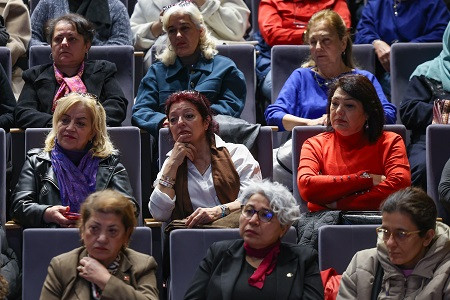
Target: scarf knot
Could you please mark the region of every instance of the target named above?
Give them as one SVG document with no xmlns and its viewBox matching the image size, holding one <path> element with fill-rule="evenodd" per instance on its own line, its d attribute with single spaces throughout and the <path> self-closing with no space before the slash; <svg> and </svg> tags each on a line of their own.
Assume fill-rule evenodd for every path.
<svg viewBox="0 0 450 300">
<path fill-rule="evenodd" d="M 57 104 L 57 100 L 72 92 L 82 93 L 86 93 L 87 89 L 83 82 L 81 78 L 83 74 L 84 70 L 84 61 L 83 61 L 76 75 L 72 77 L 64 77 L 64 74 L 57 68 L 54 63 L 54 70 L 56 81 L 60 85 L 54 97 L 52 107 L 52 112 L 54 112 Z"/>
<path fill-rule="evenodd" d="M 247 256 L 259 258 L 263 258 L 264 259 L 248 280 L 248 284 L 259 289 L 263 288 L 266 276 L 271 274 L 274 269 L 276 265 L 278 255 L 280 251 L 280 245 L 281 243 L 279 239 L 277 242 L 270 246 L 265 248 L 259 249 L 255 249 L 251 247 L 246 243 L 244 243 L 244 248 L 246 252 Z"/>
</svg>

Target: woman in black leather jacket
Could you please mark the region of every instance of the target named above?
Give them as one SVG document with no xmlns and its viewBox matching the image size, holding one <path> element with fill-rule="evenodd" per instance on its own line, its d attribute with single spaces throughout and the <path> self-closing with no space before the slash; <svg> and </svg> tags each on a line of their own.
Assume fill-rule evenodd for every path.
<svg viewBox="0 0 450 300">
<path fill-rule="evenodd" d="M 44 149 L 33 149 L 29 151 L 17 185 L 12 196 L 11 213 L 13 220 L 25 227 L 51 227 L 55 226 L 68 227 L 75 226 L 80 206 L 86 197 L 92 192 L 109 188 L 117 190 L 122 193 L 134 203 L 138 212 L 138 205 L 134 198 L 126 170 L 119 161 L 119 157 L 107 134 L 106 125 L 106 116 L 104 108 L 92 95 L 72 93 L 58 101 L 53 117 L 53 127 L 46 139 Z"/>
</svg>

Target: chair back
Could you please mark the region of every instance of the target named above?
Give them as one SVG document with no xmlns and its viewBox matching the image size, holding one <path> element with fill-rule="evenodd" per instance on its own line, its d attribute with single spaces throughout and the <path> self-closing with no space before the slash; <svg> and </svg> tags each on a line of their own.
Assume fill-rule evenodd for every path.
<svg viewBox="0 0 450 300">
<path fill-rule="evenodd" d="M 92 46 L 89 51 L 87 60 L 105 60 L 116 64 L 117 71 L 115 77 L 119 83 L 125 97 L 128 101 L 127 107 L 126 118 L 121 124 L 125 126 L 131 126 L 132 107 L 134 103 L 134 76 L 135 72 L 134 57 L 134 47 L 127 45 L 109 45 L 107 46 Z M 29 63 L 30 67 L 38 65 L 50 63 L 52 62 L 50 56 L 51 50 L 50 46 L 38 45 L 40 46 L 31 46 L 29 53 Z"/>
<path fill-rule="evenodd" d="M 272 103 L 276 101 L 280 92 L 286 81 L 293 71 L 301 66 L 301 64 L 307 60 L 310 54 L 309 45 L 276 45 L 272 47 L 271 65 L 272 69 Z M 375 51 L 373 46 L 368 44 L 354 44 L 352 49 L 355 62 L 357 64 L 358 68 L 366 70 L 374 74 L 375 72 Z"/>
<path fill-rule="evenodd" d="M 399 111 L 401 102 L 408 85 L 410 77 L 418 65 L 426 61 L 430 60 L 439 55 L 443 48 L 441 43 L 436 42 L 434 43 L 409 43 L 394 43 L 391 48 L 391 57 L 390 61 L 391 77 L 391 101 L 397 108 L 397 123 L 401 123 Z"/>
<path fill-rule="evenodd" d="M 432 124 L 427 127 L 426 134 L 426 162 L 427 184 L 427 193 L 434 201 L 437 207 L 438 213 L 438 217 L 442 217 L 446 224 L 450 224 L 450 212 L 446 211 L 440 201 L 438 190 L 439 184 L 444 166 L 450 157 L 450 126 L 439 124 Z"/>
<path fill-rule="evenodd" d="M 5 46 L 4 47 L 0 47 L 0 63 L 2 66 L 10 83 L 11 83 L 12 77 L 12 63 L 10 49 Z"/>
<path fill-rule="evenodd" d="M 124 166 L 127 171 L 133 191 L 133 194 L 140 207 L 139 212 L 138 225 L 143 225 L 142 210 L 142 198 L 141 175 L 141 148 L 140 131 L 137 127 L 129 126 L 124 127 L 108 127 L 107 130 L 114 147 L 119 150 L 120 156 L 120 161 Z M 49 128 L 28 128 L 25 132 L 25 151 L 27 152 L 33 148 L 42 148 L 44 145 L 45 138 L 51 129 Z"/>
<path fill-rule="evenodd" d="M 375 230 L 379 225 L 326 225 L 319 228 L 318 233 L 319 270 L 324 270 L 333 267 L 341 275 L 347 268 L 347 267 L 355 253 L 361 250 L 376 247 L 377 237 Z"/>
<path fill-rule="evenodd" d="M 302 199 L 299 192 L 298 187 L 297 179 L 298 169 L 300 158 L 301 149 L 304 142 L 309 138 L 321 133 L 325 131 L 326 126 L 297 126 L 293 128 L 292 135 L 292 164 L 293 178 L 292 176 L 293 184 L 293 194 L 300 206 L 300 212 L 308 212 L 307 202 Z M 384 130 L 394 132 L 398 134 L 402 137 L 404 142 L 406 139 L 406 129 L 404 125 L 398 124 L 392 125 L 384 125 Z"/>
<path fill-rule="evenodd" d="M 257 152 L 257 157 L 255 157 L 259 164 L 261 169 L 262 177 L 271 179 L 273 176 L 273 162 L 272 139 L 272 129 L 268 126 L 261 126 L 258 136 L 256 140 Z M 159 132 L 159 139 L 158 143 L 159 147 L 158 149 L 159 153 L 159 168 L 160 170 L 166 158 L 167 154 L 173 147 L 174 143 L 172 139 L 168 128 L 161 128 Z"/>
<path fill-rule="evenodd" d="M 225 240 L 240 239 L 239 229 L 235 228 L 231 229 L 187 229 L 175 230 L 170 233 L 170 275 L 168 291 L 168 300 L 179 300 L 184 299 L 184 295 L 189 287 L 196 271 L 201 261 L 205 256 L 210 245 L 215 242 Z M 283 238 L 283 242 L 296 243 L 297 234 L 294 227 L 291 227 Z"/>
<path fill-rule="evenodd" d="M 43 284 L 47 275 L 47 269 L 52 258 L 63 253 L 68 252 L 76 248 L 81 246 L 80 237 L 78 228 L 32 228 L 23 230 L 23 262 L 22 285 L 22 300 L 32 300 L 39 299 Z M 134 250 L 148 255 L 152 255 L 152 236 L 151 229 L 147 227 L 136 227 L 131 237 L 129 247 Z"/>
</svg>

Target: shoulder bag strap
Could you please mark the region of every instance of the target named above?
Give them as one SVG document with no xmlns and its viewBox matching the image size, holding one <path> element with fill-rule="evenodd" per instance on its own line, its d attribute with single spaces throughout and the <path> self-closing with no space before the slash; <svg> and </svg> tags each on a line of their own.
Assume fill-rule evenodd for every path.
<svg viewBox="0 0 450 300">
<path fill-rule="evenodd" d="M 378 262 L 377 264 L 376 271 L 372 288 L 371 295 L 371 300 L 375 300 L 378 299 L 378 296 L 381 290 L 383 276 L 384 274 L 384 270 L 380 263 Z"/>
</svg>

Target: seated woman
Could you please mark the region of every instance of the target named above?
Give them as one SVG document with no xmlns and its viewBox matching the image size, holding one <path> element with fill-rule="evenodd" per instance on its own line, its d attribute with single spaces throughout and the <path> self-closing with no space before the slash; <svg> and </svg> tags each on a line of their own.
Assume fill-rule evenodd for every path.
<svg viewBox="0 0 450 300">
<path fill-rule="evenodd" d="M 5 72 L 1 64 L 0 66 L 0 124 L 0 128 L 3 128 L 7 133 L 14 125 L 14 109 L 16 105 L 16 101 L 9 81 Z"/>
<path fill-rule="evenodd" d="M 299 68 L 294 71 L 285 83 L 274 104 L 269 105 L 265 112 L 266 121 L 268 125 L 277 125 L 280 131 L 291 130 L 296 126 L 303 125 L 326 125 L 327 93 L 332 82 L 343 75 L 350 74 L 360 74 L 365 76 L 371 81 L 375 88 L 384 110 L 386 123 L 391 124 L 396 122 L 396 107 L 387 101 L 380 85 L 374 75 L 367 71 L 356 68 L 353 59 L 351 38 L 344 21 L 339 14 L 331 10 L 322 10 L 312 16 L 308 23 L 305 35 L 305 40 L 310 46 L 310 59 Z"/>
<path fill-rule="evenodd" d="M 239 199 L 242 203 L 241 214 L 239 220 L 239 231 L 243 240 L 230 240 L 217 242 L 211 245 L 206 256 L 201 263 L 186 294 L 184 299 L 222 299 L 225 294 L 231 299 L 324 299 L 324 292 L 321 278 L 319 273 L 317 252 L 313 249 L 302 245 L 281 243 L 281 239 L 291 226 L 293 222 L 299 218 L 300 214 L 299 208 L 291 193 L 282 185 L 265 180 L 261 182 L 252 182 L 243 190 Z"/>
<path fill-rule="evenodd" d="M 258 52 L 256 63 L 256 74 L 264 96 L 268 99 L 271 99 L 272 78 L 271 71 L 271 48 L 276 45 L 302 45 L 304 42 L 304 36 L 307 30 L 307 23 L 314 14 L 322 10 L 330 9 L 339 14 L 345 21 L 347 28 L 351 28 L 351 17 L 346 0 L 309 0 L 295 1 L 273 0 L 261 0 L 259 4 L 258 17 L 259 31 L 256 31 L 253 38 L 258 41 L 256 48 Z"/>
<path fill-rule="evenodd" d="M 48 268 L 48 273 L 42 288 L 40 299 L 154 299 L 158 299 L 158 291 L 156 287 L 156 271 L 157 265 L 153 257 L 135 251 L 127 248 L 131 235 L 137 223 L 134 213 L 134 208 L 130 201 L 119 192 L 111 190 L 103 190 L 90 195 L 83 204 L 81 208 L 81 219 L 79 227 L 83 246 L 53 258 Z"/>
<path fill-rule="evenodd" d="M 449 277 L 450 263 L 450 227 L 440 222 L 436 222 L 437 211 L 433 201 L 422 189 L 410 187 L 390 195 L 381 206 L 382 218 L 382 226 L 376 229 L 378 237 L 377 247 L 357 252 L 342 276 L 339 292 L 337 299 L 426 299 L 448 299 L 450 295 L 450 281 Z M 376 296 L 371 298 L 371 294 Z"/>
<path fill-rule="evenodd" d="M 172 137 L 175 142 L 173 149 L 169 153 L 155 181 L 155 188 L 150 198 L 149 209 L 154 218 L 161 221 L 168 221 L 172 219 L 187 219 L 186 226 L 191 227 L 196 225 L 209 223 L 240 209 L 241 203 L 237 199 L 240 189 L 248 184 L 250 179 L 261 179 L 261 173 L 259 165 L 245 146 L 238 144 L 226 143 L 216 134 L 217 124 L 212 118 L 213 116 L 209 101 L 200 93 L 193 91 L 183 91 L 172 94 L 166 101 L 166 115 L 169 122 L 169 127 Z"/>
<path fill-rule="evenodd" d="M 443 50 L 437 57 L 418 66 L 411 76 L 409 83 L 400 106 L 400 114 L 401 120 L 407 129 L 412 131 L 410 142 L 407 149 L 411 166 L 412 180 L 412 184 L 426 190 L 426 159 L 425 155 L 426 151 L 426 127 L 432 123 L 433 115 L 433 105 L 435 100 L 442 99 L 450 99 L 450 22 L 444 33 L 442 41 Z"/>
<path fill-rule="evenodd" d="M 443 169 L 439 185 L 438 187 L 439 197 L 442 204 L 446 210 L 448 215 L 450 216 L 450 158 L 445 165 Z"/>
<path fill-rule="evenodd" d="M 167 46 L 156 57 L 162 61 L 152 64 L 147 73 L 141 81 L 133 110 L 132 120 L 133 124 L 149 132 L 157 139 L 158 130 L 163 126 L 167 126 L 167 121 L 164 110 L 166 100 L 172 93 L 182 90 L 195 90 L 205 95 L 211 101 L 213 113 L 239 117 L 244 107 L 246 95 L 246 84 L 243 74 L 230 59 L 216 54 L 215 43 L 211 38 L 202 16 L 196 5 L 183 1 L 165 10 L 162 20 L 164 29 L 167 33 Z"/>
<path fill-rule="evenodd" d="M 328 209 L 351 210 L 378 210 L 380 204 L 387 196 L 396 191 L 410 185 L 410 171 L 403 138 L 394 132 L 383 131 L 384 118 L 383 109 L 374 87 L 368 78 L 362 75 L 351 74 L 343 76 L 337 79 L 329 90 L 327 115 L 329 131 L 308 139 L 302 146 L 298 171 L 298 186 L 302 199 L 308 202 L 308 208 L 312 211 L 318 211 Z"/>
<path fill-rule="evenodd" d="M 52 115 L 55 110 L 58 99 L 71 92 L 96 94 L 106 112 L 107 117 L 106 121 L 108 126 L 120 126 L 125 117 L 128 103 L 115 77 L 116 69 L 115 64 L 103 60 L 85 61 L 94 35 L 94 26 L 80 15 L 69 14 L 50 21 L 46 27 L 47 40 L 51 45 L 51 55 L 54 64 L 45 64 L 33 67 L 23 73 L 25 84 L 19 98 L 15 112 L 15 118 L 16 126 L 21 128 L 38 127 L 52 127 Z"/>
<path fill-rule="evenodd" d="M 193 0 L 192 2 L 197 5 L 212 36 L 223 42 L 230 41 L 242 41 L 247 29 L 249 28 L 249 19 L 250 11 L 243 0 L 214 1 L 204 0 Z M 133 13 L 130 19 L 131 27 L 135 49 L 140 50 L 147 51 L 144 61 L 146 69 L 150 66 L 151 54 L 149 50 L 153 44 L 158 43 L 157 39 L 163 34 L 163 25 L 161 21 L 161 17 L 166 7 L 177 3 L 177 0 L 137 0 Z"/>
<path fill-rule="evenodd" d="M 32 149 L 28 153 L 17 184 L 11 198 L 11 214 L 13 219 L 25 227 L 73 227 L 77 222 L 66 216 L 68 212 L 78 213 L 81 205 L 88 195 L 98 190 L 109 188 L 117 190 L 124 194 L 135 206 L 136 212 L 139 211 L 137 203 L 132 195 L 132 191 L 126 170 L 119 161 L 119 157 L 111 142 L 107 133 L 105 109 L 91 95 L 72 93 L 59 100 L 53 118 L 53 126 L 45 141 L 45 149 Z"/>
<path fill-rule="evenodd" d="M 48 20 L 62 16 L 66 14 L 73 13 L 79 14 L 95 25 L 96 33 L 93 39 L 93 45 L 99 46 L 106 45 L 132 45 L 132 38 L 129 17 L 127 9 L 121 0 L 40 0 L 31 15 L 31 22 L 32 34 L 30 46 L 46 44 L 50 44 L 44 32 L 44 28 Z"/>
</svg>

